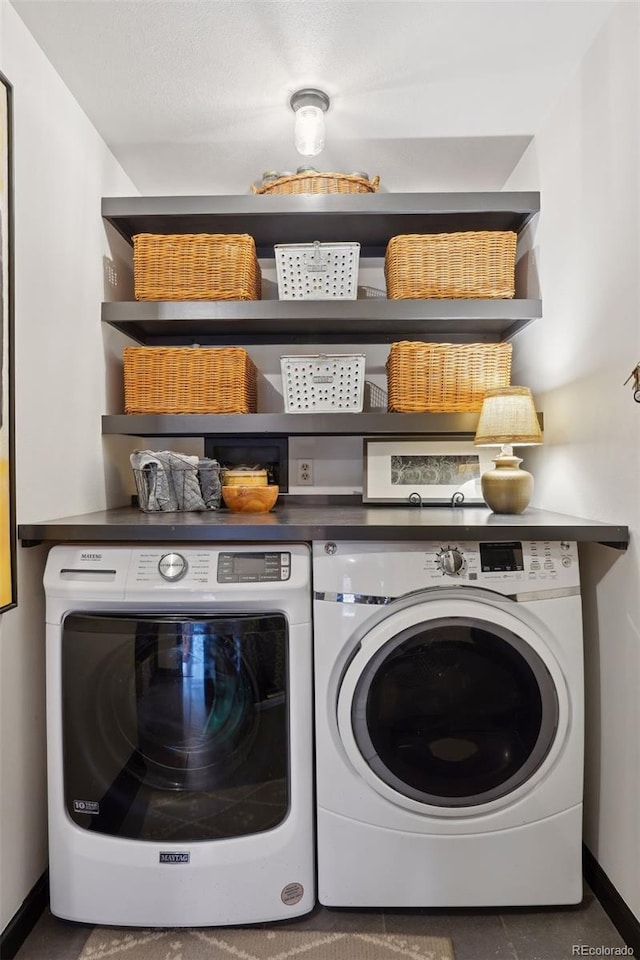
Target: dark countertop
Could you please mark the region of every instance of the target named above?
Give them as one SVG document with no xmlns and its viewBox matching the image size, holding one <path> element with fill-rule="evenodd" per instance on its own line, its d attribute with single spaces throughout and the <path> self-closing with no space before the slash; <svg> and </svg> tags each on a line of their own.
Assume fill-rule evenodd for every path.
<svg viewBox="0 0 640 960">
<path fill-rule="evenodd" d="M 485 539 L 574 540 L 580 542 L 600 542 L 619 549 L 626 549 L 629 539 L 629 527 L 528 508 L 520 515 L 497 515 L 485 507 L 440 507 L 370 506 L 360 504 L 334 505 L 323 503 L 316 506 L 307 504 L 278 504 L 272 512 L 264 514 L 239 514 L 225 510 L 201 513 L 144 513 L 133 506 L 39 522 L 19 524 L 18 535 L 25 547 L 41 541 L 61 542 L 191 542 L 252 541 L 275 542 L 326 540 L 468 540 Z"/>
</svg>

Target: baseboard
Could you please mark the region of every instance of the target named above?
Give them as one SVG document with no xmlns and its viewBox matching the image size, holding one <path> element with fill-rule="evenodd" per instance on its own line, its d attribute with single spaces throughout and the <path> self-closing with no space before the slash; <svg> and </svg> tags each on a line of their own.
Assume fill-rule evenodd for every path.
<svg viewBox="0 0 640 960">
<path fill-rule="evenodd" d="M 583 869 L 584 877 L 627 945 L 632 948 L 634 957 L 640 956 L 640 921 L 633 913 L 588 848 L 583 845 Z"/>
<path fill-rule="evenodd" d="M 49 899 L 49 878 L 47 869 L 36 883 L 21 906 L 0 936 L 0 957 L 4 960 L 12 960 L 26 939 L 47 906 Z"/>
</svg>

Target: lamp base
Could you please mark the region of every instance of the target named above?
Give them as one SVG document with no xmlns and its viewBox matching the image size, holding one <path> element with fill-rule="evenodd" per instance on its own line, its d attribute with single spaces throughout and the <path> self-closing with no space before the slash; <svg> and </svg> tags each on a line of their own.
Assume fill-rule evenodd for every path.
<svg viewBox="0 0 640 960">
<path fill-rule="evenodd" d="M 492 511 L 499 514 L 518 514 L 523 512 L 529 503 L 533 490 L 533 477 L 529 472 L 520 469 L 521 459 L 515 456 L 498 456 L 492 461 L 495 465 L 495 469 L 484 473 L 481 478 L 481 487 L 483 498 Z"/>
</svg>

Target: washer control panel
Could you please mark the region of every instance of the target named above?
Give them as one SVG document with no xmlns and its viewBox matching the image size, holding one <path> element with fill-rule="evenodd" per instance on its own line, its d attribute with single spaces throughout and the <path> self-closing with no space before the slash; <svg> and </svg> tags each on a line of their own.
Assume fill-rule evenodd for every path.
<svg viewBox="0 0 640 960">
<path fill-rule="evenodd" d="M 488 541 L 474 542 L 465 541 L 428 544 L 425 567 L 428 582 L 441 582 L 443 578 L 467 583 L 484 584 L 495 588 L 498 582 L 534 583 L 541 587 L 543 583 L 567 586 L 579 585 L 579 576 L 577 543 L 570 541 Z"/>
<path fill-rule="evenodd" d="M 177 546 L 174 550 L 168 545 L 156 549 L 151 548 L 134 551 L 128 577 L 130 586 L 135 589 L 148 587 L 162 589 L 170 588 L 178 592 L 202 589 L 210 590 L 217 585 L 258 584 L 293 582 L 296 575 L 294 568 L 298 556 L 292 549 L 275 551 L 269 548 L 260 548 L 256 545 L 248 549 L 225 544 L 223 548 L 198 548 Z"/>
<path fill-rule="evenodd" d="M 158 548 L 145 548 L 131 551 L 131 563 L 128 578 L 130 588 L 166 588 L 168 584 L 175 585 L 176 590 L 187 590 L 204 587 L 210 583 L 212 577 L 211 570 L 215 554 L 210 550 L 198 548 L 173 549 L 168 544 Z"/>
<path fill-rule="evenodd" d="M 240 583 L 285 581 L 289 580 L 291 573 L 291 554 L 287 552 L 220 552 L 218 556 L 217 571 L 217 583 Z"/>
</svg>

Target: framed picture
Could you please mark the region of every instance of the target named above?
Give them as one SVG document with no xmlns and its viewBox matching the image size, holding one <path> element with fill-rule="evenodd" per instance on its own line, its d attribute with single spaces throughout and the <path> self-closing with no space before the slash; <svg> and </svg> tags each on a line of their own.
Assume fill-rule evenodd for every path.
<svg viewBox="0 0 640 960">
<path fill-rule="evenodd" d="M 12 121 L 12 86 L 0 72 L 0 613 L 16 605 L 16 585 L 15 552 L 16 548 L 15 517 L 13 377 L 14 373 L 13 352 L 13 263 L 12 232 L 13 228 L 11 131 Z"/>
<path fill-rule="evenodd" d="M 481 474 L 492 467 L 490 448 L 476 447 L 470 439 L 440 438 L 389 437 L 385 438 L 364 438 L 364 460 L 363 503 L 407 504 L 412 502 L 434 505 L 451 505 L 455 494 L 463 494 L 463 504 L 484 504 L 480 487 Z"/>
</svg>

